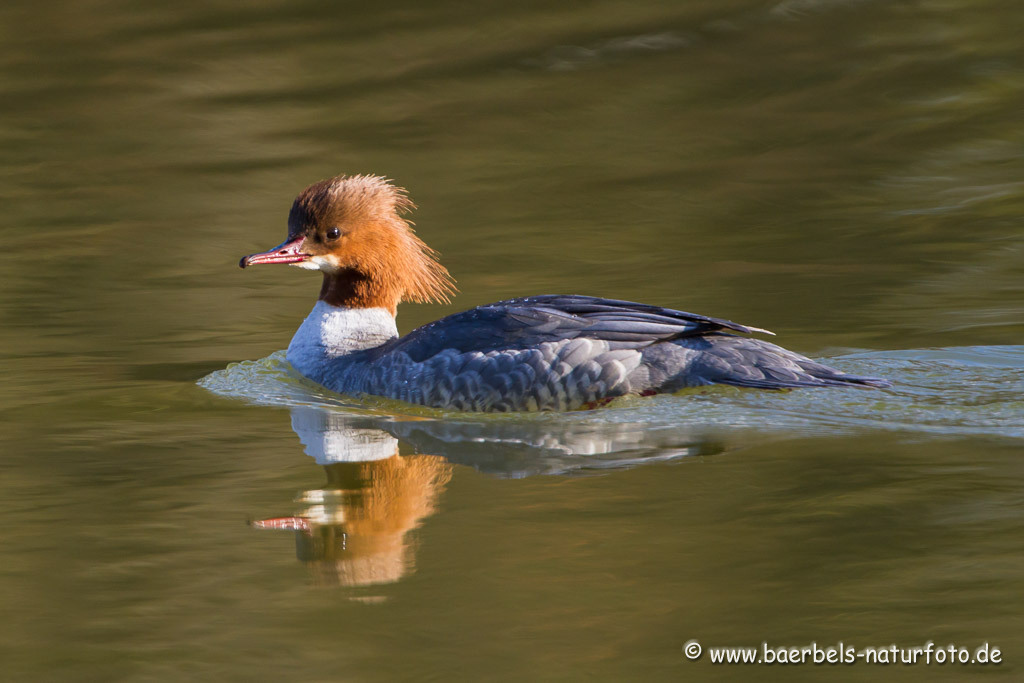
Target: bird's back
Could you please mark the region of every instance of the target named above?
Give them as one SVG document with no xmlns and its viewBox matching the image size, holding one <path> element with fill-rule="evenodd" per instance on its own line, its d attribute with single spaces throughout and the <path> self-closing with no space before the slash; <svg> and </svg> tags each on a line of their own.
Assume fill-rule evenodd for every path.
<svg viewBox="0 0 1024 683">
<path fill-rule="evenodd" d="M 320 382 L 341 393 L 378 395 L 437 408 L 470 411 L 571 410 L 598 405 L 621 395 L 669 392 L 687 387 L 716 383 L 772 389 L 845 385 L 885 386 L 885 381 L 847 375 L 764 341 L 734 334 L 762 331 L 725 320 L 636 303 L 581 296 L 546 295 L 498 302 L 446 317 L 378 347 L 347 356 L 326 367 Z"/>
</svg>

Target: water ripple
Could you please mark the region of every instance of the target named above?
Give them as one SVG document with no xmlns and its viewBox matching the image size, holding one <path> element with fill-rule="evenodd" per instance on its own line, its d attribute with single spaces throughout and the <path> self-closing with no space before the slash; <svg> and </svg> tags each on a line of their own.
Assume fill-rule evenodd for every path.
<svg viewBox="0 0 1024 683">
<path fill-rule="evenodd" d="M 888 377 L 895 387 L 884 390 L 839 389 L 776 392 L 710 387 L 644 399 L 625 398 L 601 410 L 561 414 L 479 415 L 441 412 L 391 401 L 361 401 L 335 394 L 296 375 L 279 351 L 264 359 L 233 364 L 202 379 L 200 385 L 217 394 L 263 405 L 290 407 L 318 407 L 357 415 L 385 417 L 391 421 L 413 420 L 468 424 L 531 424 L 543 431 L 641 424 L 648 433 L 685 432 L 690 435 L 704 431 L 752 430 L 764 434 L 784 432 L 839 434 L 876 429 L 958 436 L 985 435 L 1024 439 L 1024 346 L 977 346 L 852 353 L 828 359 L 829 363 L 852 373 Z"/>
</svg>

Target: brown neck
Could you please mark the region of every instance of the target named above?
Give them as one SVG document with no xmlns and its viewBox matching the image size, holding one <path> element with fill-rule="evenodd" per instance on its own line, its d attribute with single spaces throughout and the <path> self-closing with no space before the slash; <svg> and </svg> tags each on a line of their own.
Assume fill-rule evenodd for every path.
<svg viewBox="0 0 1024 683">
<path fill-rule="evenodd" d="M 401 298 L 401 292 L 394 287 L 353 269 L 347 269 L 336 273 L 324 273 L 319 299 L 333 306 L 352 308 L 386 308 L 394 316 L 397 312 L 397 305 Z"/>
</svg>

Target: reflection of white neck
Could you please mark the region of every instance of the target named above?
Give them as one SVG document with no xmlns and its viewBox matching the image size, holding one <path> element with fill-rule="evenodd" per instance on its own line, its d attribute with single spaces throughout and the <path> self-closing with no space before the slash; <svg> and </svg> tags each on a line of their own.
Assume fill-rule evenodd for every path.
<svg viewBox="0 0 1024 683">
<path fill-rule="evenodd" d="M 379 346 L 390 339 L 398 336 L 394 318 L 390 311 L 382 308 L 347 308 L 334 306 L 319 300 L 296 332 L 288 348 L 287 359 L 299 372 L 307 376 L 315 377 L 321 372 L 326 361 L 357 351 Z"/>
<path fill-rule="evenodd" d="M 355 462 L 381 460 L 394 456 L 398 449 L 398 440 L 382 430 L 349 427 L 345 416 L 318 408 L 308 407 L 294 407 L 291 411 L 293 429 L 299 437 L 307 454 L 315 459 L 318 464 L 324 465 L 340 462 Z"/>
</svg>

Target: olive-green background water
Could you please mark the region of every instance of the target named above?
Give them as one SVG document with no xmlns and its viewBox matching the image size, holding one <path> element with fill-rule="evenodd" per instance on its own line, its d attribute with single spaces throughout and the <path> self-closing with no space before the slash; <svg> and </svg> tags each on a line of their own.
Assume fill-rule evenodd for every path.
<svg viewBox="0 0 1024 683">
<path fill-rule="evenodd" d="M 236 3 L 8 2 L 0 8 L 0 354 L 0 678 L 11 680 L 674 680 L 1019 677 L 1024 669 L 1024 55 L 1020 38 L 1024 10 L 1017 2 L 815 0 L 541 3 Z M 451 306 L 402 306 L 400 331 L 486 301 L 542 292 L 584 293 L 652 302 L 773 329 L 786 347 L 896 381 L 893 390 L 789 393 L 713 391 L 627 402 L 589 413 L 501 418 L 442 416 L 333 397 L 291 376 L 279 355 L 319 288 L 316 276 L 283 267 L 238 271 L 238 257 L 279 243 L 291 198 L 308 183 L 342 172 L 386 174 L 411 191 L 419 234 L 440 252 L 463 291 Z M 1004 652 L 1001 666 L 711 666 L 709 646 L 780 646 L 995 645 Z M 696 663 L 681 652 L 691 638 L 706 648 Z M 367 451 L 402 458 L 336 460 Z"/>
</svg>

